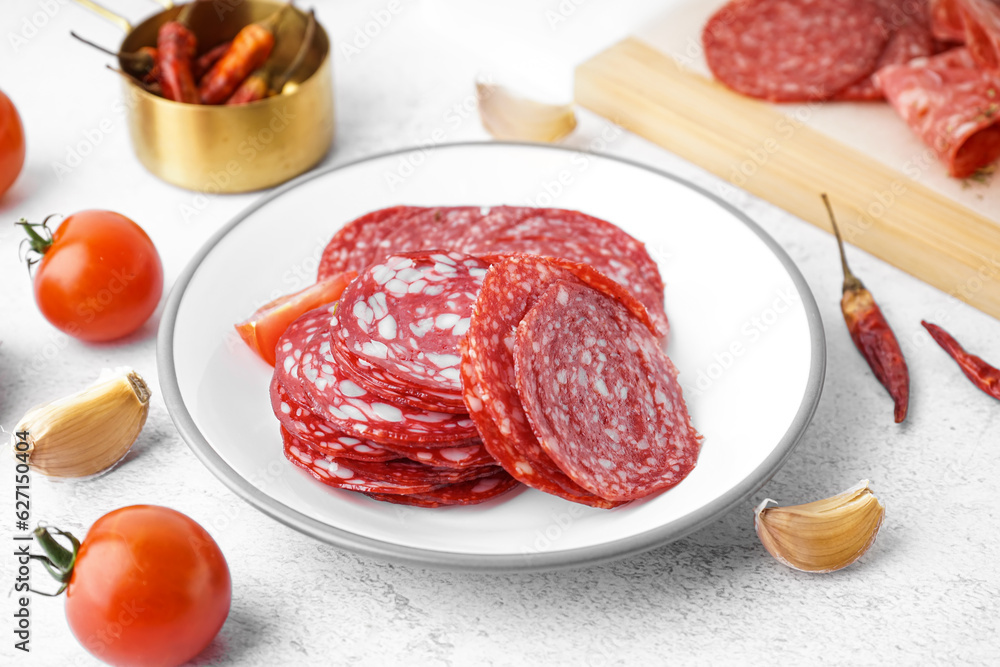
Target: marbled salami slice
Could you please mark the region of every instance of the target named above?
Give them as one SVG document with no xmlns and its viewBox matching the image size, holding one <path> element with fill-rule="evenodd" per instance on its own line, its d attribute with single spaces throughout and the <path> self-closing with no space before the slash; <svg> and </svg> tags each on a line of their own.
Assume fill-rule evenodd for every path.
<svg viewBox="0 0 1000 667">
<path fill-rule="evenodd" d="M 337 232 L 325 248 L 320 260 L 317 280 L 319 281 L 341 272 L 337 267 L 344 266 L 354 266 L 356 271 L 371 263 L 379 254 L 379 245 L 390 232 L 405 224 L 407 219 L 421 212 L 423 208 L 404 206 L 397 206 L 368 213 L 348 223 Z"/>
<path fill-rule="evenodd" d="M 278 383 L 294 403 L 307 407 L 311 406 L 311 401 L 300 374 L 300 370 L 304 353 L 306 361 L 311 361 L 311 353 L 306 350 L 306 346 L 321 335 L 328 335 L 330 322 L 338 304 L 332 303 L 304 314 L 291 323 L 275 346 L 276 360 L 272 379 Z"/>
<path fill-rule="evenodd" d="M 453 394 L 458 401 L 461 397 L 459 342 L 467 332 L 473 304 L 488 266 L 476 258 L 454 252 L 432 251 L 393 255 L 365 269 L 345 290 L 337 317 L 336 331 L 347 350 L 354 356 L 382 369 L 398 379 L 400 385 Z"/>
<path fill-rule="evenodd" d="M 888 100 L 916 134 L 932 149 L 945 164 L 953 177 L 965 178 L 1000 158 L 1000 73 L 994 70 L 984 70 L 976 64 L 965 47 L 951 50 L 931 58 L 912 61 L 906 65 L 887 67 L 879 71 L 878 78 Z"/>
<path fill-rule="evenodd" d="M 955 0 L 963 20 L 965 45 L 973 59 L 981 68 L 996 70 L 1000 67 L 1000 3 L 993 0 Z"/>
<path fill-rule="evenodd" d="M 497 463 L 485 448 L 480 441 L 466 446 L 449 446 L 436 448 L 426 447 L 401 447 L 397 445 L 393 446 L 393 450 L 397 452 L 397 457 L 403 457 L 416 462 L 436 467 L 461 469 L 466 468 L 490 466 L 497 467 Z"/>
<path fill-rule="evenodd" d="M 338 458 L 321 452 L 282 429 L 282 435 L 285 455 L 288 460 L 312 474 L 316 479 L 329 486 L 354 491 L 393 494 L 426 493 L 434 490 L 443 484 L 426 481 L 394 481 L 386 479 L 370 477 L 364 472 L 355 470 L 355 466 L 364 462 Z"/>
<path fill-rule="evenodd" d="M 474 424 L 467 415 L 429 411 L 395 404 L 348 379 L 331 353 L 331 333 L 323 330 L 303 348 L 299 373 L 313 411 L 327 420 L 333 427 L 353 436 L 381 443 L 450 443 L 467 445 L 478 436 Z"/>
<path fill-rule="evenodd" d="M 403 458 L 428 465 L 449 468 L 464 468 L 497 464 L 480 441 L 458 446 L 433 443 L 414 444 L 398 443 L 391 447 L 342 434 L 331 427 L 328 422 L 316 416 L 311 410 L 292 401 L 277 381 L 272 379 L 271 389 L 272 407 L 283 428 L 312 448 L 338 458 L 380 462 Z"/>
<path fill-rule="evenodd" d="M 479 504 L 508 492 L 518 486 L 518 482 L 500 468 L 495 473 L 479 479 L 441 487 L 430 492 L 405 495 L 398 495 L 375 493 L 365 493 L 370 497 L 376 500 L 404 505 L 430 508 L 455 505 L 470 505 Z"/>
<path fill-rule="evenodd" d="M 875 66 L 875 72 L 888 65 L 904 64 L 914 59 L 933 55 L 937 47 L 931 31 L 927 3 L 923 0 L 875 0 L 880 9 L 882 25 L 889 35 L 886 45 Z M 872 101 L 881 100 L 885 98 L 874 74 L 873 74 L 838 92 L 832 99 L 846 101 Z"/>
<path fill-rule="evenodd" d="M 331 341 L 332 354 L 346 377 L 375 394 L 386 399 L 395 404 L 408 406 L 417 409 L 463 414 L 467 412 L 463 402 L 457 401 L 453 394 L 433 391 L 403 384 L 386 372 L 364 360 L 357 358 L 346 349 L 339 337 L 333 337 Z"/>
<path fill-rule="evenodd" d="M 736 91 L 749 96 L 777 102 L 824 100 L 872 73 L 889 35 L 881 28 L 879 7 L 870 0 L 733 0 L 713 15 L 704 28 L 702 38 L 708 66 L 719 81 Z"/>
<path fill-rule="evenodd" d="M 965 35 L 963 19 L 958 6 L 958 0 L 929 0 L 929 11 L 931 19 L 931 29 L 934 37 L 943 42 L 960 43 L 964 41 Z"/>
<path fill-rule="evenodd" d="M 293 401 L 275 377 L 271 384 L 270 392 L 273 411 L 284 429 L 321 452 L 342 458 L 370 461 L 386 461 L 399 458 L 400 453 L 382 447 L 372 442 L 347 436 L 335 430 L 323 419 L 317 416 L 308 408 Z"/>
<path fill-rule="evenodd" d="M 651 332 L 655 330 L 643 306 L 621 286 L 589 267 L 566 261 L 530 256 L 519 256 L 491 265 L 474 308 L 469 332 L 463 349 L 462 372 L 466 403 L 489 452 L 515 478 L 533 488 L 574 501 L 598 507 L 613 507 L 615 503 L 596 496 L 582 488 L 560 470 L 542 448 L 533 433 L 517 392 L 513 353 L 516 326 L 551 284 L 562 281 L 587 284 L 621 301 Z"/>
<path fill-rule="evenodd" d="M 661 336 L 665 338 L 669 331 L 669 322 L 663 306 L 664 302 L 663 286 L 658 273 L 654 274 L 658 284 L 651 283 L 647 278 L 649 274 L 625 256 L 610 250 L 610 246 L 597 246 L 587 242 L 559 240 L 548 237 L 504 238 L 483 243 L 474 250 L 477 254 L 482 253 L 481 259 L 490 259 L 486 264 L 492 264 L 504 257 L 521 254 L 561 258 L 588 265 L 625 287 L 641 302 L 645 305 Z"/>
<path fill-rule="evenodd" d="M 636 266 L 636 276 L 630 272 L 614 274 L 629 288 L 640 286 L 638 295 L 661 330 L 661 335 L 667 334 L 663 302 L 663 285 L 657 265 L 642 243 L 611 223 L 576 211 L 562 209 L 498 206 L 493 208 L 469 207 L 420 208 L 410 207 L 395 207 L 388 216 L 374 212 L 348 224 L 335 235 L 324 254 L 319 273 L 321 278 L 349 269 L 361 272 L 367 266 L 392 254 L 440 249 L 450 250 L 476 256 L 487 253 L 510 253 L 523 252 L 521 239 L 546 239 L 565 244 L 555 256 L 583 263 L 590 257 L 616 258 L 623 264 Z M 359 240 L 362 249 L 351 251 L 349 247 L 354 240 Z M 512 243 L 507 247 L 497 239 L 507 239 Z M 602 268 L 614 269 L 610 263 Z M 594 254 L 595 247 L 603 252 Z"/>
<path fill-rule="evenodd" d="M 656 338 L 614 299 L 576 281 L 552 284 L 517 327 L 514 354 L 518 393 L 533 430 L 541 446 L 558 467 L 583 488 L 613 502 L 633 500 L 676 485 L 693 469 L 700 447 L 700 438 L 691 425 L 674 367 L 658 347 Z"/>
</svg>

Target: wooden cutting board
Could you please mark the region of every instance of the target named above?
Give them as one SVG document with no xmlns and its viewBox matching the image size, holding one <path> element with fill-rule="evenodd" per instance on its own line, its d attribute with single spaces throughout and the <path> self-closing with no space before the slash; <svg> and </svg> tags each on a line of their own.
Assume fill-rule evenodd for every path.
<svg viewBox="0 0 1000 667">
<path fill-rule="evenodd" d="M 637 33 L 578 66 L 575 77 L 575 97 L 579 104 L 699 165 L 723 179 L 831 232 L 819 193 L 829 194 L 846 240 L 987 313 L 1000 319 L 1000 173 L 978 180 L 961 181 L 948 177 L 944 168 L 886 103 L 809 103 L 777 105 L 739 96 L 712 79 L 704 60 L 700 40 L 701 28 L 723 0 L 692 0 L 675 7 Z M 721 186 L 719 194 L 725 197 L 730 186 Z"/>
</svg>

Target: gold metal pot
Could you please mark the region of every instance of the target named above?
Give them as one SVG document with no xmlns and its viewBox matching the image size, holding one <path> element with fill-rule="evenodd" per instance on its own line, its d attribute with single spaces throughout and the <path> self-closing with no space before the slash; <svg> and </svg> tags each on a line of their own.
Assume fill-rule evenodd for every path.
<svg viewBox="0 0 1000 667">
<path fill-rule="evenodd" d="M 123 77 L 123 88 L 131 139 L 136 156 L 151 173 L 170 183 L 192 190 L 210 193 L 233 193 L 262 189 L 285 182 L 315 166 L 328 151 L 335 133 L 329 37 L 318 24 L 310 52 L 280 95 L 240 106 L 213 106 L 178 103 L 150 93 L 131 78 Z M 199 43 L 210 47 L 233 38 L 244 25 L 266 18 L 285 4 L 269 0 L 213 0 L 201 3 L 192 10 L 188 22 Z M 181 6 L 170 7 L 132 27 L 127 21 L 89 0 L 76 0 L 112 20 L 127 32 L 119 51 L 132 52 L 144 46 L 155 46 L 159 27 L 179 15 Z M 275 47 L 267 66 L 280 73 L 294 58 L 300 46 L 308 15 L 294 7 L 288 7 L 277 29 Z"/>
</svg>

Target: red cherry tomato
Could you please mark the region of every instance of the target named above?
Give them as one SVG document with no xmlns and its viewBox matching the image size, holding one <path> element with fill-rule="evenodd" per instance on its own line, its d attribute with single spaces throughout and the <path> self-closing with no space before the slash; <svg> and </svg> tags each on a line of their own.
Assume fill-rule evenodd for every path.
<svg viewBox="0 0 1000 667">
<path fill-rule="evenodd" d="M 18 113 L 12 101 L 0 90 L 0 198 L 11 187 L 21 171 L 25 157 L 25 144 L 23 127 Z"/>
<path fill-rule="evenodd" d="M 42 528 L 35 531 L 36 539 L 59 571 L 68 570 L 66 617 L 74 636 L 92 655 L 109 664 L 121 667 L 177 667 L 201 653 L 218 633 L 228 615 L 231 602 L 231 581 L 228 566 L 217 544 L 199 524 L 175 510 L 157 506 L 137 505 L 116 510 L 95 521 L 74 558 Z M 68 568 L 59 567 L 60 561 L 68 562 Z"/>
<path fill-rule="evenodd" d="M 275 347 L 280 337 L 294 320 L 309 311 L 339 299 L 347 285 L 358 275 L 354 272 L 345 272 L 331 277 L 295 293 L 283 296 L 261 307 L 245 321 L 235 325 L 236 330 L 247 345 L 273 367 L 276 357 Z"/>
<path fill-rule="evenodd" d="M 63 332 L 82 340 L 95 342 L 112 340 L 130 334 L 144 324 L 156 308 L 163 291 L 163 271 L 159 256 L 151 240 L 141 228 L 125 216 L 110 211 L 88 210 L 68 216 L 48 239 L 34 228 L 39 226 L 23 223 L 31 239 L 32 248 L 43 255 L 34 276 L 35 299 L 40 310 L 47 320 Z"/>
</svg>

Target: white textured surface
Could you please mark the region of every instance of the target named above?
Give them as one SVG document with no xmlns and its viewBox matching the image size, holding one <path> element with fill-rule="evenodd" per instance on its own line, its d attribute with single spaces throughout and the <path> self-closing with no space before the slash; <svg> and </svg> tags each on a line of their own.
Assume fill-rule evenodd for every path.
<svg viewBox="0 0 1000 667">
<path fill-rule="evenodd" d="M 363 559 L 313 541 L 267 518 L 239 500 L 206 471 L 176 434 L 157 391 L 147 427 L 126 463 L 103 479 L 59 485 L 34 476 L 32 516 L 82 534 L 95 519 L 113 508 L 139 502 L 164 504 L 185 512 L 207 527 L 227 555 L 234 581 L 233 611 L 218 640 L 197 662 L 212 665 L 341 664 L 765 664 L 988 663 L 997 659 L 999 604 L 1000 403 L 975 390 L 918 326 L 922 317 L 944 324 L 971 349 L 1000 364 L 1000 323 L 858 251 L 850 251 L 855 270 L 875 293 L 901 340 L 914 378 L 910 417 L 903 427 L 892 424 L 890 401 L 853 348 L 839 316 L 839 263 L 830 237 L 768 204 L 738 193 L 734 199 L 786 248 L 811 283 L 828 330 L 829 362 L 825 393 L 814 421 L 789 461 L 761 493 L 720 521 L 688 538 L 632 559 L 581 571 L 525 575 L 474 575 L 424 571 Z M 108 44 L 117 42 L 116 29 L 63 0 L 50 0 L 56 14 L 16 51 L 9 40 L 46 5 L 43 0 L 6 0 L 0 19 L 0 86 L 15 100 L 25 121 L 29 146 L 28 166 L 16 186 L 0 203 L 4 221 L 103 206 L 131 216 L 147 229 L 163 256 L 168 286 L 206 237 L 257 196 L 214 197 L 186 223 L 180 210 L 203 202 L 148 175 L 132 157 L 123 123 L 112 107 L 119 84 L 101 69 L 105 61 L 69 40 L 70 27 Z M 428 8 L 408 3 L 370 45 L 349 61 L 339 52 L 334 61 L 339 138 L 327 163 L 340 163 L 378 151 L 432 141 L 485 138 L 471 110 L 472 76 L 488 68 L 488 60 L 435 34 Z M 36 313 L 27 276 L 17 262 L 18 232 L 0 225 L 0 424 L 9 429 L 27 408 L 91 382 L 103 366 L 133 365 L 156 387 L 154 322 L 133 339 L 111 346 L 89 346 L 61 337 Z M 810 576 L 786 569 L 768 557 L 752 532 L 751 509 L 765 495 L 791 504 L 841 491 L 867 476 L 888 508 L 879 542 L 858 564 L 836 575 Z M 32 653 L 27 657 L 11 649 L 12 597 L 0 603 L 0 662 L 44 665 L 93 665 L 65 626 L 61 601 L 34 596 Z M 716 191 L 720 181 L 588 114 L 569 144 L 597 147 L 675 172 Z M 319 16 L 338 43 L 347 41 L 383 2 L 318 4 Z M 0 552 L 10 554 L 13 465 L 1 465 Z M 51 166 L 88 133 L 102 138 L 81 164 L 59 182 Z M 557 38 L 609 11 L 610 3 L 584 3 L 552 33 Z M 12 586 L 14 560 L 7 554 L 0 559 L 0 590 Z M 537 8 L 535 32 L 547 30 L 545 11 L 558 11 L 560 3 L 550 0 Z M 135 2 L 115 3 L 136 13 Z"/>
</svg>

